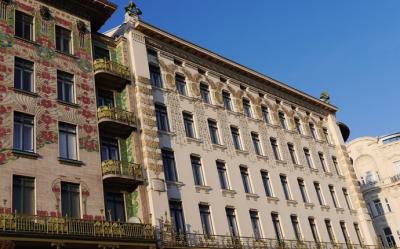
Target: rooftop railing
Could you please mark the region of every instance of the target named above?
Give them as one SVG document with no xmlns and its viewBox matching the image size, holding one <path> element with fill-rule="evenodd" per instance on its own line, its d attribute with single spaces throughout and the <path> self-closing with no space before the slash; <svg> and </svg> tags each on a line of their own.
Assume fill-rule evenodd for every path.
<svg viewBox="0 0 400 249">
<path fill-rule="evenodd" d="M 130 79 L 130 72 L 128 67 L 121 64 L 120 63 L 103 58 L 99 58 L 99 59 L 94 60 L 93 65 L 95 73 L 100 71 L 107 72 L 108 72 L 121 78 L 128 80 Z"/>
</svg>

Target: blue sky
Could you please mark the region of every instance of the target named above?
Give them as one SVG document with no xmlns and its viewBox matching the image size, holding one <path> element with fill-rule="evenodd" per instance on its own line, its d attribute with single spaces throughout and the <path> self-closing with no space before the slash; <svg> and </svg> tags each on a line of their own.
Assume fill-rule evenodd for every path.
<svg viewBox="0 0 400 249">
<path fill-rule="evenodd" d="M 342 0 L 332 1 L 310 0 L 254 0 L 250 1 L 228 0 L 204 0 L 200 1 L 180 0 L 137 0 L 136 3 L 143 12 L 142 19 L 160 28 L 215 52 L 317 97 L 324 89 L 330 93 L 331 103 L 339 107 L 337 119 L 344 122 L 351 128 L 351 138 L 362 136 L 377 136 L 400 131 L 400 112 L 398 107 L 400 68 L 400 1 L 396 0 L 377 1 L 373 0 Z M 101 29 L 106 30 L 123 21 L 123 8 L 129 0 L 113 0 L 120 8 Z"/>
</svg>

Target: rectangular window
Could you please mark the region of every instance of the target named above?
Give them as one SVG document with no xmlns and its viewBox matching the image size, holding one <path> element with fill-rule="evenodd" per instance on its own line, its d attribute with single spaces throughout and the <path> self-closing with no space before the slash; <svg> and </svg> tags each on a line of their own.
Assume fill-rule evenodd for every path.
<svg viewBox="0 0 400 249">
<path fill-rule="evenodd" d="M 34 63 L 20 58 L 15 58 L 14 75 L 14 88 L 25 91 L 32 92 L 33 92 L 33 79 Z"/>
<path fill-rule="evenodd" d="M 222 95 L 223 99 L 224 108 L 230 111 L 232 111 L 232 104 L 231 100 L 230 93 L 225 91 L 222 91 Z"/>
<path fill-rule="evenodd" d="M 238 237 L 239 235 L 238 228 L 236 220 L 235 209 L 226 207 L 226 213 L 228 222 L 228 226 L 230 231 L 230 235 L 233 237 Z"/>
<path fill-rule="evenodd" d="M 30 177 L 21 176 L 13 175 L 13 189 L 12 210 L 19 214 L 34 215 L 35 211 L 35 179 Z"/>
<path fill-rule="evenodd" d="M 253 132 L 251 132 L 251 136 L 253 144 L 253 145 L 256 155 L 262 155 L 261 145 L 260 144 L 259 135 L 257 133 Z"/>
<path fill-rule="evenodd" d="M 278 114 L 280 123 L 280 125 L 283 129 L 287 129 L 286 120 L 285 114 L 283 112 L 279 112 Z"/>
<path fill-rule="evenodd" d="M 296 240 L 300 241 L 302 240 L 302 236 L 299 223 L 298 218 L 296 215 L 292 215 L 290 216 L 293 229 L 296 239 Z"/>
<path fill-rule="evenodd" d="M 58 99 L 62 101 L 70 103 L 74 103 L 74 76 L 71 74 L 60 71 L 57 71 L 57 87 Z"/>
<path fill-rule="evenodd" d="M 238 150 L 242 150 L 240 135 L 239 130 L 238 128 L 231 126 L 231 133 L 235 149 Z"/>
<path fill-rule="evenodd" d="M 201 97 L 204 103 L 208 103 L 209 104 L 211 103 L 209 87 L 208 85 L 204 83 L 200 83 L 200 91 Z"/>
<path fill-rule="evenodd" d="M 71 31 L 66 29 L 59 26 L 56 26 L 56 50 L 67 54 L 71 54 Z"/>
<path fill-rule="evenodd" d="M 208 120 L 208 124 L 210 135 L 211 140 L 212 144 L 220 144 L 219 137 L 218 126 L 216 121 L 209 119 Z"/>
<path fill-rule="evenodd" d="M 60 158 L 73 160 L 77 160 L 77 146 L 76 131 L 76 127 L 77 126 L 64 123 L 59 123 L 59 154 Z"/>
<path fill-rule="evenodd" d="M 307 165 L 310 168 L 314 168 L 310 152 L 308 148 L 303 148 L 304 153 Z"/>
<path fill-rule="evenodd" d="M 316 224 L 314 218 L 309 217 L 308 219 L 309 221 L 310 227 L 313 237 L 314 241 L 318 243 L 320 241 L 319 238 L 319 237 Z"/>
<path fill-rule="evenodd" d="M 293 164 L 298 164 L 298 162 L 295 149 L 293 144 L 289 143 L 288 144 L 288 148 L 289 154 L 291 158 Z"/>
<path fill-rule="evenodd" d="M 195 133 L 194 126 L 193 115 L 189 113 L 185 112 L 183 112 L 184 127 L 185 127 L 186 136 L 191 138 L 195 138 Z"/>
<path fill-rule="evenodd" d="M 383 229 L 383 230 L 387 244 L 389 248 L 396 248 L 396 243 L 394 237 L 390 228 L 391 227 L 387 227 Z"/>
<path fill-rule="evenodd" d="M 61 206 L 62 214 L 63 216 L 67 216 L 71 218 L 80 218 L 80 185 L 78 184 L 69 183 L 65 182 L 61 182 Z"/>
<path fill-rule="evenodd" d="M 199 205 L 199 209 L 201 221 L 202 225 L 203 233 L 204 234 L 209 236 L 213 234 L 212 224 L 211 219 L 211 215 L 210 210 L 208 205 L 200 204 Z"/>
<path fill-rule="evenodd" d="M 158 130 L 168 132 L 169 130 L 169 126 L 167 110 L 165 106 L 160 104 L 156 104 L 155 107 L 156 116 L 157 126 Z"/>
<path fill-rule="evenodd" d="M 364 243 L 363 244 L 363 240 L 362 236 L 361 231 L 358 224 L 356 223 L 352 224 L 354 225 L 354 228 L 358 239 L 359 245 L 363 245 Z"/>
<path fill-rule="evenodd" d="M 317 139 L 317 136 L 315 127 L 313 123 L 309 123 L 310 135 L 315 139 Z"/>
<path fill-rule="evenodd" d="M 329 145 L 330 142 L 330 137 L 328 131 L 328 129 L 327 128 L 323 128 L 323 132 L 325 140 Z"/>
<path fill-rule="evenodd" d="M 275 160 L 281 160 L 281 157 L 280 156 L 278 144 L 276 139 L 271 137 L 270 140 L 271 145 L 273 153 Z"/>
<path fill-rule="evenodd" d="M 280 182 L 281 180 L 282 187 L 284 194 L 286 200 L 291 200 L 291 195 L 288 184 L 287 178 L 288 177 L 284 175 L 280 175 Z"/>
<path fill-rule="evenodd" d="M 150 81 L 152 86 L 162 88 L 163 86 L 163 84 L 160 69 L 159 67 L 151 64 L 149 65 L 150 77 Z"/>
<path fill-rule="evenodd" d="M 302 131 L 301 122 L 299 118 L 294 118 L 296 129 L 296 130 L 298 134 L 302 134 Z"/>
<path fill-rule="evenodd" d="M 178 180 L 178 176 L 177 176 L 175 160 L 174 156 L 174 152 L 169 150 L 162 150 L 162 158 L 164 170 L 164 173 L 166 181 L 168 181 L 177 182 Z"/>
<path fill-rule="evenodd" d="M 28 40 L 33 40 L 33 17 L 24 13 L 19 11 L 15 11 L 15 36 Z"/>
<path fill-rule="evenodd" d="M 283 239 L 283 236 L 281 227 L 279 217 L 280 216 L 276 213 L 271 213 L 271 216 L 273 224 L 275 235 L 277 240 L 279 240 L 279 241 Z"/>
<path fill-rule="evenodd" d="M 259 221 L 258 212 L 256 211 L 250 210 L 249 212 L 252 226 L 253 230 L 253 233 L 254 237 L 256 240 L 261 239 L 262 236 L 261 235 L 260 223 Z"/>
<path fill-rule="evenodd" d="M 326 219 L 325 222 L 326 227 L 329 238 L 331 243 L 336 243 L 336 241 L 335 237 L 331 223 L 329 219 Z"/>
<path fill-rule="evenodd" d="M 175 77 L 176 88 L 179 94 L 186 96 L 187 95 L 186 84 L 185 77 L 177 74 Z"/>
<path fill-rule="evenodd" d="M 320 205 L 325 205 L 321 190 L 320 185 L 318 182 L 314 182 L 314 186 L 316 193 L 318 201 Z"/>
<path fill-rule="evenodd" d="M 250 182 L 248 171 L 249 170 L 245 167 L 242 167 L 241 165 L 240 170 L 241 176 L 244 188 L 245 193 L 251 193 L 252 191 L 251 187 Z"/>
<path fill-rule="evenodd" d="M 343 195 L 344 195 L 347 206 L 349 209 L 352 209 L 352 204 L 348 193 L 346 188 L 342 188 Z"/>
<path fill-rule="evenodd" d="M 374 205 L 376 211 L 378 216 L 381 215 L 385 214 L 384 213 L 383 205 L 382 204 L 380 200 L 381 199 L 377 199 L 373 201 Z"/>
<path fill-rule="evenodd" d="M 181 201 L 178 201 L 170 200 L 169 203 L 171 219 L 172 220 L 173 228 L 177 233 L 184 233 L 186 229 L 185 228 L 185 224 L 184 215 L 182 207 Z"/>
<path fill-rule="evenodd" d="M 243 106 L 243 110 L 244 114 L 248 117 L 252 117 L 252 114 L 250 102 L 248 99 L 243 98 L 242 100 Z"/>
<path fill-rule="evenodd" d="M 332 159 L 333 164 L 335 169 L 335 172 L 338 174 L 336 175 L 341 175 L 341 171 L 340 171 L 338 162 L 336 157 L 333 156 Z"/>
<path fill-rule="evenodd" d="M 327 166 L 325 160 L 323 153 L 319 152 L 318 154 L 321 166 L 324 172 L 328 172 Z"/>
<path fill-rule="evenodd" d="M 264 188 L 266 196 L 268 197 L 272 197 L 273 195 L 271 184 L 269 176 L 269 173 L 266 171 L 261 171 L 261 175 Z"/>
<path fill-rule="evenodd" d="M 269 123 L 270 123 L 269 111 L 267 107 L 265 106 L 261 106 L 262 117 L 264 121 L 264 122 Z"/>
<path fill-rule="evenodd" d="M 327 186 L 329 187 L 330 194 L 332 199 L 333 205 L 336 209 L 337 208 L 339 207 L 336 195 L 335 190 L 333 185 L 332 185 Z"/>
<path fill-rule="evenodd" d="M 306 203 L 310 202 L 309 201 L 306 189 L 305 183 L 303 179 L 299 178 L 297 178 L 299 187 L 303 202 Z"/>
<path fill-rule="evenodd" d="M 106 61 L 110 61 L 110 53 L 108 49 L 101 47 L 97 46 L 95 46 L 93 47 L 94 53 L 94 59 L 105 59 Z"/>
<path fill-rule="evenodd" d="M 7 18 L 7 5 L 4 1 L 0 1 L 0 19 L 2 20 L 6 20 Z"/>
<path fill-rule="evenodd" d="M 34 152 L 34 117 L 29 115 L 24 114 L 15 112 L 14 115 L 13 139 L 13 149 L 16 150 L 28 152 Z"/>
<path fill-rule="evenodd" d="M 194 179 L 194 180 L 195 185 L 203 186 L 204 184 L 203 175 L 202 170 L 201 161 L 200 157 L 194 156 L 192 155 L 190 156 L 192 168 Z"/>
<path fill-rule="evenodd" d="M 351 244 L 351 241 L 349 235 L 347 231 L 347 229 L 346 225 L 344 221 L 340 221 L 340 225 L 343 235 L 346 244 Z"/>
<path fill-rule="evenodd" d="M 229 185 L 227 177 L 227 174 L 225 164 L 226 163 L 219 161 L 216 162 L 217 166 L 218 173 L 221 189 L 227 190 L 228 188 L 229 190 Z"/>
<path fill-rule="evenodd" d="M 125 212 L 125 208 L 124 197 L 123 193 L 113 192 L 106 192 L 105 195 L 105 204 L 107 212 L 105 212 L 108 219 L 108 220 L 124 222 L 126 221 Z"/>
<path fill-rule="evenodd" d="M 106 90 L 102 89 L 98 89 L 97 92 L 97 106 L 99 107 L 103 106 L 114 107 L 114 95 L 113 91 Z"/>
<path fill-rule="evenodd" d="M 119 156 L 119 149 L 118 140 L 114 138 L 105 137 L 101 137 L 101 160 L 104 161 L 109 160 L 118 161 L 120 157 Z"/>
</svg>

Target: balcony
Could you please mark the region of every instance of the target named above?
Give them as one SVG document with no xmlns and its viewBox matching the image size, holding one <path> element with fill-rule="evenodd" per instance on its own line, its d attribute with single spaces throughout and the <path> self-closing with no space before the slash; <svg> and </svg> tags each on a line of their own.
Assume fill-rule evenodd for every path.
<svg viewBox="0 0 400 249">
<path fill-rule="evenodd" d="M 30 216 L 7 213 L 0 213 L 0 237 L 5 239 L 14 241 L 16 248 L 48 248 L 51 242 L 60 241 L 67 246 L 62 248 L 84 248 L 98 248 L 98 244 L 104 244 L 111 243 L 118 244 L 120 243 L 131 248 L 136 245 L 142 246 L 147 244 L 147 248 L 156 243 L 156 239 L 154 235 L 154 230 L 152 226 L 148 224 L 138 224 L 98 220 L 92 220 L 76 219 L 65 217 L 35 216 Z"/>
<path fill-rule="evenodd" d="M 131 112 L 116 108 L 107 106 L 102 106 L 97 108 L 97 115 L 100 131 L 102 132 L 106 131 L 107 134 L 119 137 L 126 137 L 130 135 L 132 131 L 137 130 L 138 120 L 135 115 Z"/>
<path fill-rule="evenodd" d="M 119 90 L 119 91 L 123 89 L 127 83 L 131 82 L 131 78 L 129 68 L 125 66 L 114 61 L 111 61 L 107 59 L 103 58 L 104 59 L 98 59 L 94 60 L 93 65 L 96 83 L 96 87 L 103 87 L 108 89 Z"/>
<path fill-rule="evenodd" d="M 139 164 L 122 161 L 110 160 L 104 160 L 101 165 L 103 178 L 104 183 L 108 185 L 109 187 L 117 189 L 122 189 L 126 190 L 130 192 L 136 189 L 137 186 L 144 183 L 143 171 L 141 165 Z"/>
<path fill-rule="evenodd" d="M 382 179 L 372 181 L 361 183 L 360 184 L 360 188 L 363 193 L 370 191 L 379 189 L 389 187 L 393 185 L 396 185 L 400 183 L 400 174 L 395 174 L 395 175 Z"/>
</svg>

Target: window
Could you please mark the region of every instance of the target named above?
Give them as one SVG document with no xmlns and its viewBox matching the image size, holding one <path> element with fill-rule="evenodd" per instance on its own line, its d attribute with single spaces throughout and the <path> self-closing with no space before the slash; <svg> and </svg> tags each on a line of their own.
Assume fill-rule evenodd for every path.
<svg viewBox="0 0 400 249">
<path fill-rule="evenodd" d="M 69 103 L 73 103 L 74 101 L 74 86 L 73 75 L 61 71 L 57 71 L 57 87 L 58 99 Z"/>
<path fill-rule="evenodd" d="M 230 93 L 225 91 L 222 91 L 222 95 L 223 99 L 224 108 L 230 111 L 232 111 L 232 104 L 231 100 Z"/>
<path fill-rule="evenodd" d="M 227 174 L 225 164 L 226 163 L 219 161 L 216 162 L 217 166 L 217 169 L 220 183 L 221 189 L 227 190 L 228 188 L 229 190 L 229 184 L 227 178 Z"/>
<path fill-rule="evenodd" d="M 316 131 L 315 127 L 313 123 L 309 123 L 309 127 L 311 135 L 310 133 L 310 135 L 315 139 L 317 139 Z"/>
<path fill-rule="evenodd" d="M 14 88 L 30 92 L 33 92 L 33 77 L 34 63 L 23 59 L 17 58 L 15 58 L 14 79 Z"/>
<path fill-rule="evenodd" d="M 249 170 L 245 167 L 241 166 L 240 169 L 241 176 L 244 188 L 245 193 L 251 193 L 252 191 L 251 187 L 250 182 L 248 171 Z"/>
<path fill-rule="evenodd" d="M 15 112 L 14 115 L 13 141 L 13 149 L 16 150 L 29 152 L 33 152 L 34 150 L 34 135 L 33 131 L 34 127 L 34 117 L 29 115 L 24 114 Z"/>
<path fill-rule="evenodd" d="M 267 171 L 261 171 L 261 175 L 264 188 L 265 192 L 267 197 L 272 197 L 273 195 L 272 189 L 270 181 L 269 174 Z"/>
<path fill-rule="evenodd" d="M 203 101 L 203 102 L 207 103 L 211 103 L 210 96 L 209 86 L 207 84 L 201 83 L 200 84 L 200 91 L 201 97 Z"/>
<path fill-rule="evenodd" d="M 363 245 L 364 244 L 363 241 L 362 235 L 358 224 L 356 223 L 352 224 L 354 225 L 354 228 L 358 239 L 359 245 Z"/>
<path fill-rule="evenodd" d="M 269 123 L 270 123 L 269 111 L 267 107 L 265 106 L 261 106 L 261 109 L 262 117 L 264 121 L 264 122 Z"/>
<path fill-rule="evenodd" d="M 187 95 L 186 84 L 185 77 L 182 76 L 177 74 L 175 77 L 176 88 L 179 94 L 187 96 L 185 95 Z"/>
<path fill-rule="evenodd" d="M 76 127 L 77 126 L 64 123 L 59 123 L 59 152 L 60 158 L 66 159 L 77 160 L 77 148 L 76 131 Z"/>
<path fill-rule="evenodd" d="M 313 238 L 315 242 L 320 242 L 319 237 L 316 225 L 314 218 L 310 217 L 308 218 L 310 226 L 310 227 L 313 237 Z"/>
<path fill-rule="evenodd" d="M 278 114 L 280 123 L 280 126 L 285 129 L 287 129 L 286 122 L 286 118 L 284 113 L 283 112 L 279 112 Z"/>
<path fill-rule="evenodd" d="M 12 211 L 16 211 L 19 214 L 34 215 L 35 211 L 35 179 L 30 177 L 21 176 L 13 175 L 13 188 Z"/>
<path fill-rule="evenodd" d="M 155 107 L 156 116 L 157 126 L 158 130 L 168 132 L 169 130 L 169 126 L 167 110 L 165 106 L 160 104 L 156 104 Z"/>
<path fill-rule="evenodd" d="M 196 185 L 198 185 L 203 186 L 204 184 L 203 176 L 202 172 L 201 161 L 200 157 L 194 156 L 192 155 L 190 156 L 192 168 L 194 179 L 195 186 Z"/>
<path fill-rule="evenodd" d="M 257 240 L 262 238 L 261 233 L 259 220 L 258 213 L 257 211 L 250 210 L 249 212 L 252 226 L 253 230 L 254 238 Z"/>
<path fill-rule="evenodd" d="M 340 221 L 340 225 L 343 235 L 346 244 L 351 244 L 351 243 L 348 232 L 347 231 L 346 225 L 344 221 Z"/>
<path fill-rule="evenodd" d="M 366 180 L 366 183 L 369 184 L 375 183 L 375 179 L 373 178 L 375 178 L 373 172 L 369 171 L 366 172 L 366 178 L 365 176 Z"/>
<path fill-rule="evenodd" d="M 280 156 L 278 144 L 276 139 L 271 137 L 270 140 L 271 145 L 273 153 L 275 160 L 281 160 L 281 157 Z"/>
<path fill-rule="evenodd" d="M 237 150 L 241 150 L 242 149 L 241 145 L 239 129 L 235 127 L 231 126 L 231 133 L 235 149 Z"/>
<path fill-rule="evenodd" d="M 33 17 L 24 13 L 19 11 L 15 11 L 15 35 L 18 37 L 28 40 L 33 40 Z"/>
<path fill-rule="evenodd" d="M 299 223 L 298 221 L 298 217 L 296 215 L 292 215 L 290 216 L 293 229 L 296 239 L 297 240 L 299 241 L 302 240 L 302 236 Z"/>
<path fill-rule="evenodd" d="M 213 120 L 209 119 L 208 120 L 208 124 L 210 135 L 211 140 L 212 144 L 220 144 L 219 137 L 217 122 Z"/>
<path fill-rule="evenodd" d="M 290 143 L 288 143 L 288 148 L 291 159 L 293 164 L 298 164 L 297 158 L 295 150 L 294 145 Z"/>
<path fill-rule="evenodd" d="M 231 236 L 235 237 L 239 236 L 237 223 L 236 220 L 235 209 L 226 207 L 226 213 L 228 222 L 228 226 L 230 231 Z"/>
<path fill-rule="evenodd" d="M 303 148 L 304 153 L 307 165 L 310 168 L 314 168 L 310 152 L 308 148 Z"/>
<path fill-rule="evenodd" d="M 244 98 L 242 100 L 243 106 L 243 110 L 244 114 L 248 117 L 252 117 L 251 107 L 250 102 L 248 99 Z"/>
<path fill-rule="evenodd" d="M 170 200 L 169 202 L 170 212 L 171 218 L 175 232 L 180 233 L 184 233 L 186 229 L 185 228 L 185 223 L 183 211 L 181 201 Z"/>
<path fill-rule="evenodd" d="M 387 198 L 385 198 L 386 205 L 388 210 L 388 212 L 392 212 L 392 211 Z"/>
<path fill-rule="evenodd" d="M 341 175 L 341 171 L 340 171 L 338 163 L 337 158 L 333 156 L 332 159 L 333 164 L 335 169 L 335 172 L 338 174 L 336 175 Z"/>
<path fill-rule="evenodd" d="M 279 241 L 283 239 L 283 236 L 281 227 L 279 217 L 280 216 L 276 213 L 271 213 L 271 216 L 273 224 L 275 235 L 277 240 L 279 240 Z"/>
<path fill-rule="evenodd" d="M 0 1 L 0 19 L 5 20 L 7 19 L 7 5 L 4 1 Z"/>
<path fill-rule="evenodd" d="M 326 162 L 325 164 L 325 159 L 323 153 L 319 152 L 318 154 L 321 166 L 324 172 L 328 172 Z"/>
<path fill-rule="evenodd" d="M 298 179 L 297 178 L 298 182 L 298 183 L 302 199 L 304 203 L 308 203 L 309 201 L 306 189 L 305 183 L 303 179 L 299 178 Z"/>
<path fill-rule="evenodd" d="M 262 155 L 261 145 L 260 144 L 259 135 L 257 133 L 253 132 L 251 132 L 251 136 L 254 148 L 256 155 Z"/>
<path fill-rule="evenodd" d="M 328 129 L 327 128 L 323 128 L 323 132 L 325 141 L 328 143 L 330 143 L 330 137 L 328 131 Z"/>
<path fill-rule="evenodd" d="M 288 184 L 287 178 L 288 177 L 284 175 L 280 175 L 280 182 L 281 180 L 282 187 L 284 194 L 286 200 L 291 200 L 291 195 Z"/>
<path fill-rule="evenodd" d="M 395 247 L 396 247 L 396 243 L 393 234 L 392 236 L 392 232 L 390 228 L 391 227 L 387 227 L 383 229 L 383 230 L 386 240 L 388 247 L 392 248 Z"/>
<path fill-rule="evenodd" d="M 62 214 L 63 216 L 67 216 L 71 218 L 80 218 L 80 188 L 79 184 L 68 183 L 66 182 L 61 182 L 61 206 Z"/>
<path fill-rule="evenodd" d="M 335 237 L 331 223 L 332 222 L 328 219 L 325 219 L 325 224 L 329 238 L 331 243 L 335 243 L 336 241 Z"/>
<path fill-rule="evenodd" d="M 93 47 L 94 51 L 94 59 L 104 59 L 108 61 L 110 60 L 110 53 L 108 49 L 102 47 L 96 46 Z"/>
<path fill-rule="evenodd" d="M 383 205 L 382 204 L 380 200 L 381 199 L 377 199 L 373 201 L 374 205 L 376 211 L 378 216 L 381 215 L 385 214 L 384 213 Z"/>
<path fill-rule="evenodd" d="M 193 115 L 189 113 L 185 112 L 183 112 L 184 127 L 185 127 L 186 136 L 191 138 L 195 138 L 195 133 L 194 126 Z"/>
<path fill-rule="evenodd" d="M 174 152 L 172 151 L 163 149 L 162 152 L 162 158 L 164 170 L 164 173 L 166 181 L 178 182 L 178 178 L 176 170 L 176 166 L 174 156 Z"/>
<path fill-rule="evenodd" d="M 117 221 L 124 222 L 126 221 L 125 212 L 124 196 L 123 193 L 113 192 L 106 192 L 105 195 L 105 205 L 107 212 L 105 212 L 108 219 L 107 220 Z"/>
<path fill-rule="evenodd" d="M 346 188 L 342 188 L 343 195 L 344 195 L 347 206 L 349 209 L 352 209 L 352 206 L 350 198 Z"/>
<path fill-rule="evenodd" d="M 118 140 L 114 138 L 101 138 L 101 159 L 102 161 L 109 160 L 115 160 L 115 161 L 119 160 L 119 151 Z"/>
<path fill-rule="evenodd" d="M 327 186 L 329 187 L 330 194 L 332 199 L 333 205 L 336 209 L 337 208 L 339 207 L 336 195 L 335 190 L 333 185 L 332 185 Z"/>
<path fill-rule="evenodd" d="M 318 201 L 320 205 L 325 205 L 321 190 L 320 185 L 318 182 L 314 182 L 314 186 L 316 193 Z"/>
<path fill-rule="evenodd" d="M 294 118 L 295 125 L 296 127 L 296 131 L 299 133 L 297 134 L 302 134 L 302 131 L 301 122 L 299 118 Z"/>
<path fill-rule="evenodd" d="M 149 65 L 150 77 L 150 81 L 152 86 L 162 88 L 163 86 L 163 84 L 161 76 L 160 68 L 157 66 L 151 64 Z"/>
<path fill-rule="evenodd" d="M 203 204 L 199 204 L 199 209 L 201 221 L 202 225 L 203 233 L 204 234 L 209 236 L 213 234 L 210 209 L 208 205 Z"/>
<path fill-rule="evenodd" d="M 68 30 L 59 26 L 56 26 L 56 50 L 60 51 L 67 54 L 71 54 L 71 31 Z"/>
<path fill-rule="evenodd" d="M 103 106 L 114 107 L 114 95 L 112 91 L 102 89 L 98 89 L 97 92 L 97 106 L 99 107 Z"/>
</svg>

